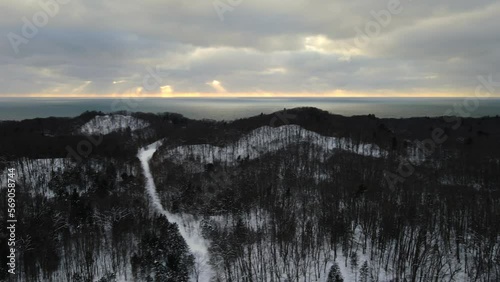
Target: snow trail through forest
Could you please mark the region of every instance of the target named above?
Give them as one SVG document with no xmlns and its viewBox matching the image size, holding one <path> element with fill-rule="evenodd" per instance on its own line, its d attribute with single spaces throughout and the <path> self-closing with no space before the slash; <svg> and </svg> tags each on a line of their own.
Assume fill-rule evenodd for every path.
<svg viewBox="0 0 500 282">
<path fill-rule="evenodd" d="M 201 282 L 210 281 L 213 272 L 209 264 L 208 243 L 201 235 L 200 221 L 196 219 L 191 215 L 187 214 L 183 216 L 171 213 L 163 207 L 159 198 L 150 168 L 149 161 L 158 148 L 161 144 L 161 141 L 157 141 L 139 150 L 138 154 L 146 181 L 146 190 L 151 200 L 153 206 L 157 212 L 165 216 L 169 222 L 177 224 L 181 235 L 186 242 L 191 252 L 195 258 L 195 272 L 192 276 L 192 281 L 197 281 Z"/>
</svg>

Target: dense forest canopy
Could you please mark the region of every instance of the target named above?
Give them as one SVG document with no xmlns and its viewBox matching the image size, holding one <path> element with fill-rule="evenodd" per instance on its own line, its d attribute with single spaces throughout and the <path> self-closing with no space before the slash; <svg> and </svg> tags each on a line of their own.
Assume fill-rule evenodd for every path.
<svg viewBox="0 0 500 282">
<path fill-rule="evenodd" d="M 112 113 L 114 124 L 119 116 L 137 119 L 133 126 L 110 124 L 92 125 L 101 129 L 107 126 L 106 134 L 80 130 L 91 121 L 106 120 L 110 114 L 87 112 L 75 118 L 53 118 L 0 122 L 0 171 L 13 166 L 17 171 L 18 231 L 18 262 L 16 280 L 6 274 L 6 256 L 2 256 L 0 279 L 14 281 L 187 281 L 198 277 L 201 282 L 200 266 L 183 232 L 194 225 L 208 244 L 210 260 L 204 263 L 211 267 L 213 281 L 496 281 L 500 278 L 500 117 L 469 118 L 447 117 L 435 118 L 381 119 L 372 115 L 345 117 L 312 108 L 297 108 L 231 121 L 193 120 L 174 113 Z M 144 168 L 137 157 L 138 149 L 159 140 L 163 141 L 150 160 L 151 172 L 162 207 L 186 221 L 179 225 L 157 212 L 145 191 Z M 6 207 L 6 189 L 0 189 L 2 207 Z M 2 225 L 6 220 L 5 208 L 0 213 Z M 1 229 L 2 242 L 7 238 L 6 228 Z M 7 244 L 1 244 L 2 254 L 7 252 Z M 3 174 L 0 183 L 2 188 L 6 186 Z"/>
</svg>

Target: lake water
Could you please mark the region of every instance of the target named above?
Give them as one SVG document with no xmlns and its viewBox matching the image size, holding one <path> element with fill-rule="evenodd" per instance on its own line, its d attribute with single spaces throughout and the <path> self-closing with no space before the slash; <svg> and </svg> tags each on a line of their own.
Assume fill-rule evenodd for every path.
<svg viewBox="0 0 500 282">
<path fill-rule="evenodd" d="M 88 110 L 107 112 L 122 110 L 137 112 L 169 112 L 180 113 L 187 117 L 199 119 L 204 118 L 219 120 L 229 120 L 256 115 L 262 113 L 269 113 L 286 108 L 303 107 L 316 107 L 333 113 L 347 116 L 373 114 L 378 117 L 392 117 L 397 118 L 430 116 L 441 116 L 454 109 L 455 105 L 462 105 L 466 99 L 460 98 L 351 98 L 164 98 L 149 98 L 138 100 L 132 98 L 102 99 L 72 99 L 36 98 L 0 98 L 0 120 L 17 120 L 40 117 L 74 117 Z M 476 109 L 471 108 L 466 112 L 475 117 L 500 115 L 500 99 L 483 99 L 478 101 Z M 455 110 L 455 115 L 459 114 Z"/>
</svg>

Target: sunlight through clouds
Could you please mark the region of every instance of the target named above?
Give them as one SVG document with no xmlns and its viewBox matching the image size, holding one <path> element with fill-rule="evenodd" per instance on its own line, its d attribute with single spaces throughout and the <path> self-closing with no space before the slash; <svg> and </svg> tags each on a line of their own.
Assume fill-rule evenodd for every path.
<svg viewBox="0 0 500 282">
<path fill-rule="evenodd" d="M 170 85 L 167 85 L 160 87 L 160 91 L 163 97 L 164 96 L 168 96 L 172 94 L 173 93 L 173 89 Z"/>
<path fill-rule="evenodd" d="M 214 80 L 211 82 L 206 83 L 209 85 L 215 90 L 220 93 L 224 93 L 228 92 L 226 90 L 218 80 Z"/>
<path fill-rule="evenodd" d="M 66 1 L 45 25 L 36 26 L 32 16 L 46 13 L 38 3 L 25 4 L 11 1 L 4 5 L 4 16 L 0 19 L 5 35 L 15 33 L 20 41 L 15 43 L 18 53 L 14 52 L 9 40 L 0 41 L 0 96 L 67 95 L 112 96 L 135 92 L 131 88 L 143 85 L 144 70 L 160 66 L 165 72 L 149 79 L 161 78 L 161 83 L 145 92 L 149 95 L 171 96 L 184 95 L 210 96 L 217 95 L 275 96 L 290 95 L 320 96 L 340 88 L 349 93 L 362 93 L 368 95 L 422 96 L 428 93 L 438 93 L 442 96 L 473 96 L 477 74 L 500 73 L 500 41 L 497 16 L 500 11 L 500 4 L 486 0 L 471 1 L 465 0 L 437 3 L 431 0 L 403 1 L 390 13 L 392 0 L 375 0 L 367 2 L 340 0 L 327 3 L 319 0 L 293 1 L 285 5 L 279 1 L 253 1 L 231 6 L 231 11 L 224 14 L 224 21 L 220 21 L 210 1 L 196 1 L 185 4 L 171 0 L 162 1 L 150 0 L 139 2 L 111 0 L 104 2 L 91 0 L 83 2 Z"/>
</svg>

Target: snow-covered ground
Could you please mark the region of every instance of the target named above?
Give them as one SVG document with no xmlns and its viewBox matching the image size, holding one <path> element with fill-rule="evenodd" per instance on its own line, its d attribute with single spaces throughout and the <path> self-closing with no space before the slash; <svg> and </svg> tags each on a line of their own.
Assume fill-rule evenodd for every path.
<svg viewBox="0 0 500 282">
<path fill-rule="evenodd" d="M 320 149 L 322 154 L 318 155 L 326 159 L 335 150 L 344 150 L 365 156 L 380 157 L 387 154 L 376 145 L 372 144 L 355 144 L 350 139 L 325 136 L 321 135 L 315 132 L 307 130 L 297 125 L 285 125 L 280 127 L 274 127 L 265 126 L 252 131 L 234 143 L 221 147 L 205 144 L 181 146 L 168 150 L 165 157 L 175 162 L 182 163 L 189 159 L 195 159 L 203 163 L 211 163 L 218 161 L 228 164 L 234 163 L 239 158 L 245 158 L 254 159 L 264 154 L 280 150 L 290 145 L 300 143 L 306 143 Z"/>
<path fill-rule="evenodd" d="M 52 198 L 54 195 L 54 189 L 57 188 L 50 185 L 55 185 L 51 181 L 55 175 L 63 175 L 64 172 L 75 168 L 78 164 L 69 158 L 39 159 L 32 159 L 22 158 L 12 162 L 11 167 L 15 168 L 16 181 L 24 187 L 30 188 L 25 192 L 29 192 L 32 196 L 37 195 L 42 195 L 48 198 Z M 98 170 L 102 169 L 102 163 L 92 162 L 88 166 L 81 166 L 81 170 L 93 169 Z M 7 186 L 4 179 L 0 177 L 0 189 Z M 90 187 L 81 187 L 90 183 L 80 183 L 80 188 L 87 189 Z M 69 186 L 65 188 L 70 193 L 74 187 Z M 5 171 L 2 175 L 6 175 Z"/>
<path fill-rule="evenodd" d="M 79 129 L 79 133 L 90 135 L 105 135 L 116 131 L 125 130 L 128 126 L 133 131 L 145 128 L 150 125 L 145 121 L 131 116 L 119 115 L 106 115 L 102 116 L 97 116 L 85 124 Z"/>
<path fill-rule="evenodd" d="M 149 161 L 158 148 L 161 144 L 161 140 L 149 145 L 144 148 L 139 150 L 138 157 L 140 159 L 146 181 L 146 190 L 153 206 L 158 213 L 164 215 L 169 222 L 177 224 L 181 235 L 184 239 L 195 258 L 195 263 L 196 273 L 193 274 L 192 281 L 197 281 L 202 282 L 209 281 L 213 274 L 213 272 L 209 263 L 209 255 L 208 248 L 209 244 L 201 235 L 201 230 L 200 221 L 189 215 L 172 214 L 167 210 L 162 205 L 157 192 L 153 177 L 150 170 Z"/>
<path fill-rule="evenodd" d="M 221 162 L 227 165 L 234 165 L 238 159 L 248 158 L 255 159 L 267 153 L 271 153 L 295 144 L 304 143 L 309 150 L 310 157 L 324 160 L 333 154 L 337 150 L 342 150 L 365 156 L 378 157 L 383 156 L 387 153 L 374 144 L 355 144 L 350 139 L 324 136 L 312 131 L 307 130 L 297 125 L 286 125 L 276 128 L 265 126 L 252 131 L 245 135 L 235 142 L 222 147 L 204 144 L 181 146 L 175 147 L 162 152 L 161 158 L 183 164 L 193 160 L 201 164 Z M 171 221 L 178 223 L 182 236 L 186 238 L 183 222 L 186 222 L 185 218 L 175 218 L 162 207 L 155 189 L 153 179 L 149 171 L 149 165 L 147 161 L 151 158 L 159 144 L 155 143 L 140 151 L 139 156 L 143 165 L 148 182 L 147 186 L 154 206 Z M 330 267 L 334 260 L 332 252 L 328 251 L 320 259 L 323 263 L 321 269 L 316 269 L 316 265 L 304 266 L 304 280 L 307 276 L 308 281 L 325 281 Z M 340 254 L 337 258 L 342 273 L 347 281 L 354 281 L 354 274 L 343 262 L 343 258 Z M 199 237 L 201 233 L 199 229 L 199 222 L 190 218 L 187 222 L 192 222 L 195 227 L 190 236 Z M 221 216 L 219 217 L 211 217 L 212 222 L 224 226 L 227 222 L 228 218 Z M 270 246 L 266 246 L 263 250 L 254 249 L 251 254 L 265 253 Z M 224 277 L 224 273 L 215 268 L 210 270 L 219 277 Z M 290 266 L 284 261 L 277 263 L 282 265 L 283 270 Z M 280 281 L 288 281 L 288 277 L 283 273 Z M 192 243 L 187 242 L 191 249 L 198 248 L 199 246 L 191 247 Z M 263 269 L 262 275 L 267 277 L 268 273 Z M 251 259 L 257 263 L 260 259 L 256 257 Z M 252 220 L 255 224 L 252 229 L 260 225 Z M 261 219 L 260 224 L 265 224 L 265 220 Z M 206 279 L 200 281 L 208 281 L 208 275 Z M 321 178 L 319 171 L 317 176 Z M 264 245 L 270 242 L 264 241 Z M 258 245 L 251 248 L 258 248 Z M 208 253 L 204 258 L 208 258 Z M 365 258 L 361 254 L 360 258 Z"/>
</svg>

